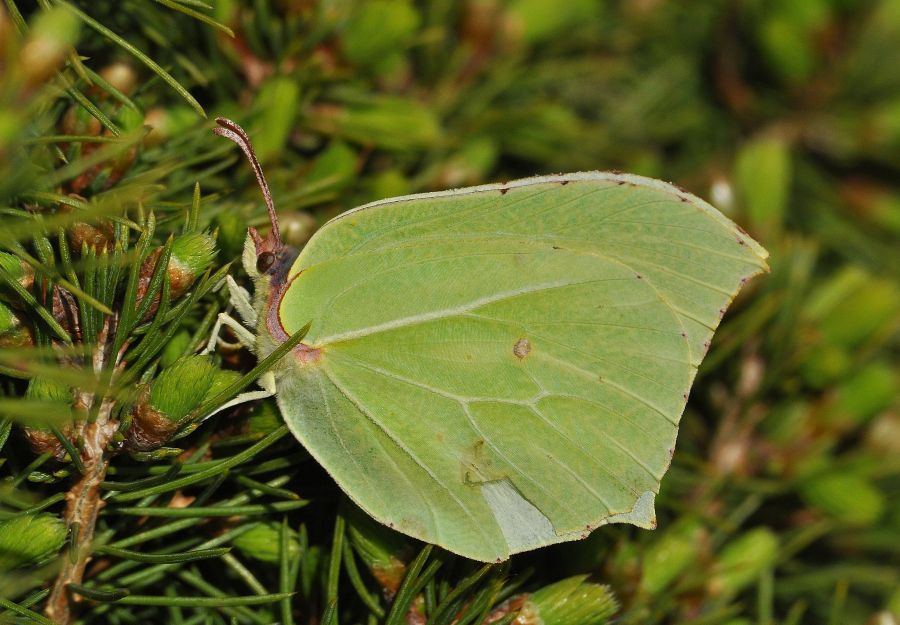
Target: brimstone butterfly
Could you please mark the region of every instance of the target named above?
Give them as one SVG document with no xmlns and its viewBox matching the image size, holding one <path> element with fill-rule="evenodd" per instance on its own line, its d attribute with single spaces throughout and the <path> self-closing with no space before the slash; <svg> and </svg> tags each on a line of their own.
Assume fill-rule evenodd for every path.
<svg viewBox="0 0 900 625">
<path fill-rule="evenodd" d="M 252 163 L 268 207 L 273 229 L 265 240 L 251 228 L 243 261 L 255 284 L 254 302 L 231 280 L 232 302 L 255 334 L 228 317 L 219 318 L 263 358 L 309 322 L 304 341 L 278 363 L 258 397 L 273 391 L 287 426 L 354 502 L 377 520 L 401 532 L 480 561 L 504 560 L 514 553 L 583 537 L 602 524 L 624 522 L 647 528 L 655 527 L 654 499 L 672 457 L 679 422 L 695 374 L 727 305 L 749 277 L 766 270 L 767 251 L 712 206 L 673 185 L 635 175 L 599 172 L 564 174 L 377 201 L 346 212 L 326 223 L 299 252 L 282 244 L 271 197 L 246 135 L 236 123 L 219 118 L 216 132 L 240 145 Z"/>
</svg>

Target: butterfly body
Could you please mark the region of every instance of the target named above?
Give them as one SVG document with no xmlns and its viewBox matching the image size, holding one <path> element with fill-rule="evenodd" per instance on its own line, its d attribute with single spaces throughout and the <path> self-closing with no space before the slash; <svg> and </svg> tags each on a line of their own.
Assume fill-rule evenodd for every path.
<svg viewBox="0 0 900 625">
<path fill-rule="evenodd" d="M 583 537 L 600 525 L 622 521 L 649 528 L 655 527 L 654 499 L 673 454 L 678 425 L 696 370 L 730 299 L 750 277 L 766 269 L 765 250 L 707 203 L 670 184 L 623 173 L 587 172 L 532 178 L 502 184 L 387 199 L 348 211 L 324 225 L 297 256 L 256 236 L 249 239 L 243 264 L 256 281 L 257 352 L 261 358 L 310 322 L 304 341 L 278 364 L 274 372 L 276 399 L 289 429 L 363 510 L 390 527 L 473 559 L 495 562 L 521 551 Z M 279 259 L 257 271 L 262 252 L 275 252 Z"/>
</svg>

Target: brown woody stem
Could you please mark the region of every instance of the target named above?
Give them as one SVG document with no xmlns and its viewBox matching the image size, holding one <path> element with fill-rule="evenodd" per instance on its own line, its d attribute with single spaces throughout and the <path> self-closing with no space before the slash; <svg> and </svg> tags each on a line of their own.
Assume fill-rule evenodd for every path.
<svg viewBox="0 0 900 625">
<path fill-rule="evenodd" d="M 109 462 L 104 453 L 107 435 L 106 419 L 102 418 L 84 427 L 85 453 L 85 471 L 81 478 L 70 490 L 67 494 L 66 518 L 67 526 L 72 534 L 72 557 L 62 557 L 63 564 L 54 584 L 45 612 L 52 621 L 61 625 L 68 625 L 73 619 L 74 615 L 72 601 L 67 589 L 70 583 L 80 584 L 91 553 L 91 544 L 93 540 L 97 518 L 104 503 L 100 496 L 100 484 L 105 478 Z M 101 411 L 106 412 L 108 417 L 108 408 Z"/>
<path fill-rule="evenodd" d="M 100 496 L 100 484 L 105 479 L 110 459 L 107 450 L 118 425 L 111 417 L 115 403 L 109 399 L 102 397 L 103 392 L 96 394 L 84 392 L 79 394 L 76 402 L 85 409 L 97 401 L 101 402 L 95 419 L 81 425 L 80 430 L 83 446 L 81 452 L 84 470 L 80 478 L 67 493 L 65 519 L 72 543 L 69 557 L 61 558 L 62 564 L 45 607 L 45 613 L 50 620 L 60 625 L 68 625 L 76 618 L 74 602 L 68 590 L 69 584 L 81 584 L 86 567 L 90 559 L 97 520 L 100 512 L 105 503 Z M 94 350 L 92 366 L 97 375 L 102 374 L 107 355 L 108 342 L 112 337 L 109 329 L 116 324 L 107 319 L 98 338 L 98 347 Z M 113 354 L 117 366 L 119 355 Z"/>
</svg>

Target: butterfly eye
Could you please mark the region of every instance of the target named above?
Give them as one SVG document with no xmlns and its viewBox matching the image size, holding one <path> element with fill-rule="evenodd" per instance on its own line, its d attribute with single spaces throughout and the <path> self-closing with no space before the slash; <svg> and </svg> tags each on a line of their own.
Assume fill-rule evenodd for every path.
<svg viewBox="0 0 900 625">
<path fill-rule="evenodd" d="M 271 268 L 275 261 L 275 257 L 274 253 L 270 252 L 264 252 L 258 256 L 256 267 L 257 271 L 261 273 L 265 273 Z"/>
</svg>

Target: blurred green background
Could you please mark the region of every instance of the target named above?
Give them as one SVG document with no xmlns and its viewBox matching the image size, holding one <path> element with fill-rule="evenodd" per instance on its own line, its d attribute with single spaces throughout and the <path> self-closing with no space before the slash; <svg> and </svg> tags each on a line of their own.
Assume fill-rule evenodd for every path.
<svg viewBox="0 0 900 625">
<path fill-rule="evenodd" d="M 232 117 L 249 130 L 292 241 L 299 246 L 329 217 L 363 202 L 390 196 L 563 171 L 618 169 L 670 180 L 709 200 L 770 250 L 772 272 L 748 285 L 726 317 L 698 377 L 681 428 L 675 459 L 658 499 L 659 530 L 605 527 L 582 541 L 515 558 L 503 580 L 523 579 L 525 591 L 580 573 L 611 587 L 619 623 L 888 625 L 900 619 L 900 238 L 900 0 L 421 0 L 112 1 L 7 0 L 0 18 L 0 204 L 9 208 L 55 207 L 81 202 L 106 212 L 153 208 L 163 225 L 181 218 L 197 180 L 202 188 L 200 223 L 217 235 L 220 264 L 238 258 L 247 224 L 266 223 L 255 179 L 232 145 L 214 137 L 202 113 Z M 294 516 L 310 526 L 307 550 L 328 553 L 339 493 L 313 466 L 290 474 L 292 489 L 317 501 Z M 342 577 L 340 622 L 366 622 L 364 605 Z M 603 623 L 606 613 L 587 603 L 586 611 L 543 618 L 546 625 Z M 310 624 L 325 606 L 319 592 L 307 590 L 299 609 Z M 28 464 L 27 454 L 6 444 L 8 483 Z M 102 142 L 68 144 L 60 136 L 102 136 L 126 148 L 104 154 Z M 230 593 L 235 575 L 207 568 L 197 570 Z M 141 592 L 179 593 L 176 580 L 154 578 Z M 85 617 L 92 622 L 129 622 L 125 607 Z M 65 483 L 22 479 L 13 488 L 61 490 Z M 245 564 L 265 580 L 278 566 L 262 559 Z M 92 159 L 75 178 L 55 175 L 79 159 Z M 353 548 L 365 555 L 365 532 L 380 533 L 360 522 Z M 229 622 L 213 609 L 200 622 Z"/>
</svg>

